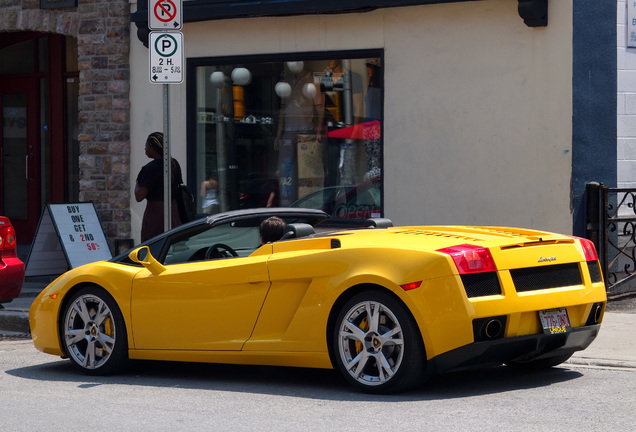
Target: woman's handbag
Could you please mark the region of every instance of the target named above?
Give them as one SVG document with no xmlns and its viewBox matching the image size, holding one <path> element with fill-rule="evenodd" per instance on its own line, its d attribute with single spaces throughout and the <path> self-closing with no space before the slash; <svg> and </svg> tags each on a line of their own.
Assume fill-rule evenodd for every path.
<svg viewBox="0 0 636 432">
<path fill-rule="evenodd" d="M 173 174 L 173 181 L 177 181 L 177 193 L 175 197 L 172 197 L 176 200 L 180 219 L 182 223 L 190 222 L 196 218 L 196 200 L 192 191 L 186 184 L 184 184 L 180 169 L 178 171 L 176 168 L 173 160 L 172 170 Z"/>
<path fill-rule="evenodd" d="M 175 198 L 177 202 L 179 214 L 182 223 L 190 222 L 195 219 L 196 215 L 196 205 L 195 198 L 191 189 L 186 185 L 181 182 L 178 186 L 178 192 Z"/>
</svg>

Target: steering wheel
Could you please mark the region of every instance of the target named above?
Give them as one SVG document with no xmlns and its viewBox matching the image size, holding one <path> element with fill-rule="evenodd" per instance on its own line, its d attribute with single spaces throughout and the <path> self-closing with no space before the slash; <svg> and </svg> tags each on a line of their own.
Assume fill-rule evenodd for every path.
<svg viewBox="0 0 636 432">
<path fill-rule="evenodd" d="M 227 258 L 231 256 L 238 257 L 236 251 L 227 245 L 220 243 L 218 243 L 211 246 L 206 250 L 205 257 L 206 260 L 220 258 Z"/>
</svg>

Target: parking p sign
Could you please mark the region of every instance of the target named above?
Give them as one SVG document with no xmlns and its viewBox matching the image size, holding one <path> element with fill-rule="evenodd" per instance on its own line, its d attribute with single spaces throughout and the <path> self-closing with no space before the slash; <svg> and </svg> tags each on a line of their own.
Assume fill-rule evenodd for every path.
<svg viewBox="0 0 636 432">
<path fill-rule="evenodd" d="M 180 32 L 151 32 L 149 38 L 150 72 L 149 78 L 151 83 L 167 84 L 183 82 L 183 65 L 184 61 L 183 40 L 183 34 Z"/>
</svg>

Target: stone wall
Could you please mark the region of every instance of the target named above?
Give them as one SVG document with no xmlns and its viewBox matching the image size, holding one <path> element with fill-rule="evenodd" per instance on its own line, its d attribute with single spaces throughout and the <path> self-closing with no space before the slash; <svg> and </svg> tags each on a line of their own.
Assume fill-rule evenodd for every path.
<svg viewBox="0 0 636 432">
<path fill-rule="evenodd" d="M 130 209 L 130 103 L 129 99 L 130 75 L 129 55 L 130 39 L 130 6 L 128 0 L 79 0 L 76 8 L 52 9 L 40 9 L 40 0 L 0 0 L 0 32 L 33 31 L 60 34 L 77 38 L 80 87 L 79 92 L 79 111 L 80 173 L 79 198 L 81 202 L 92 201 L 95 205 L 105 233 L 111 244 L 115 238 L 131 238 Z"/>
</svg>

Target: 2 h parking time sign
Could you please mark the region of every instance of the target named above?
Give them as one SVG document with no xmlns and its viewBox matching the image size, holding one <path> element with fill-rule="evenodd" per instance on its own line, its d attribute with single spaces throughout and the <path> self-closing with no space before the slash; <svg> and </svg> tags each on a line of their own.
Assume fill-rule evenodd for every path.
<svg viewBox="0 0 636 432">
<path fill-rule="evenodd" d="M 183 66 L 184 62 L 183 45 L 183 34 L 180 32 L 151 32 L 149 36 L 150 73 L 149 78 L 151 83 L 169 84 L 170 83 L 183 83 Z"/>
</svg>

